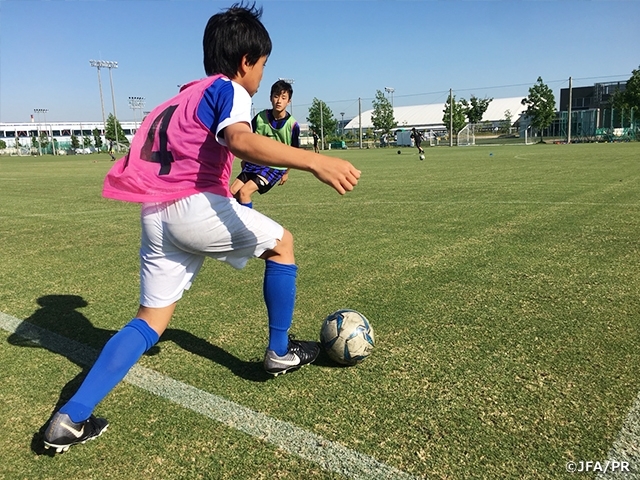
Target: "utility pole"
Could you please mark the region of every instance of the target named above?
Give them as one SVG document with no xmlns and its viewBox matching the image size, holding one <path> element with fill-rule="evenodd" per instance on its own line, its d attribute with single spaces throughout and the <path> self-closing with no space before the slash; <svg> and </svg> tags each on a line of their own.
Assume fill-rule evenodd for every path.
<svg viewBox="0 0 640 480">
<path fill-rule="evenodd" d="M 568 116 L 567 137 L 567 144 L 571 143 L 572 113 L 572 77 L 569 77 L 569 91 L 568 112 Z"/>
<path fill-rule="evenodd" d="M 321 148 L 323 151 L 325 146 L 324 143 L 324 137 L 323 118 L 323 103 L 321 99 L 320 102 L 320 117 L 321 137 Z"/>
<path fill-rule="evenodd" d="M 362 111 L 361 98 L 358 99 L 359 111 L 358 115 L 359 121 L 359 148 L 362 149 L 363 145 L 363 141 L 362 143 L 363 137 L 362 120 L 361 115 L 362 117 Z"/>
<path fill-rule="evenodd" d="M 450 95 L 449 99 L 450 103 L 450 120 L 449 139 L 449 146 L 452 147 L 453 145 L 453 104 L 452 89 L 450 89 Z"/>
</svg>

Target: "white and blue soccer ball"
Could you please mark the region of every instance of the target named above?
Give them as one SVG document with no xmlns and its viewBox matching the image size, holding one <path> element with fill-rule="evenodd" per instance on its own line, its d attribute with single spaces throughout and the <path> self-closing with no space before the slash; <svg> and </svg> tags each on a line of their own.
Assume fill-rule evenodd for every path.
<svg viewBox="0 0 640 480">
<path fill-rule="evenodd" d="M 365 360 L 372 353 L 375 343 L 374 332 L 369 320 L 362 314 L 352 309 L 341 309 L 327 316 L 322 325 L 320 333 L 320 341 L 321 345 L 331 359 L 343 365 L 355 365 Z"/>
</svg>

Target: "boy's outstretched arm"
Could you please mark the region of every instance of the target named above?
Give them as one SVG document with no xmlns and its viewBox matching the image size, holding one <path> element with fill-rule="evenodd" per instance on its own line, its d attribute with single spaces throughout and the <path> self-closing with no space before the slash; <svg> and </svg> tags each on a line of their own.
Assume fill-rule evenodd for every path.
<svg viewBox="0 0 640 480">
<path fill-rule="evenodd" d="M 334 157 L 324 156 L 308 151 L 286 145 L 264 136 L 254 134 L 247 123 L 236 123 L 224 128 L 224 134 L 225 142 L 233 154 L 242 159 L 261 165 L 291 168 L 311 172 L 320 180 L 334 188 L 338 193 L 343 194 L 347 191 L 351 191 L 357 183 L 361 172 L 354 167 L 350 162 Z"/>
</svg>

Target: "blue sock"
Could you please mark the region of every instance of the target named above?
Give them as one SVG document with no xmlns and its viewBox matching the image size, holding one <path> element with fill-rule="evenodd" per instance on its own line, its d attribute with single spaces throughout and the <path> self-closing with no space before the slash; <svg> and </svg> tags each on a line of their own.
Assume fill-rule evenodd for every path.
<svg viewBox="0 0 640 480">
<path fill-rule="evenodd" d="M 239 202 L 240 204 L 241 205 L 242 205 L 248 208 L 252 208 L 252 202 L 244 203 Z"/>
<path fill-rule="evenodd" d="M 264 298 L 267 309 L 269 328 L 269 342 L 268 349 L 273 350 L 277 355 L 282 356 L 288 351 L 288 332 L 292 322 L 296 293 L 296 286 L 297 266 L 293 264 L 282 264 L 266 259 L 263 289 Z"/>
<path fill-rule="evenodd" d="M 72 421 L 77 423 L 86 420 L 92 413 L 98 403 L 123 379 L 130 369 L 149 348 L 156 344 L 160 336 L 143 320 L 135 318 L 114 335 L 105 345 L 98 358 L 74 396 L 59 411 L 68 414 Z"/>
</svg>

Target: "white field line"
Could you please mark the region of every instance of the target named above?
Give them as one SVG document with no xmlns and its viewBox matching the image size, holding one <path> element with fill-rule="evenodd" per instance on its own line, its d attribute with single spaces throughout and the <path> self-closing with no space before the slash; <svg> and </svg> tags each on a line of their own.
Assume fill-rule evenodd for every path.
<svg viewBox="0 0 640 480">
<path fill-rule="evenodd" d="M 287 422 L 278 420 L 166 376 L 147 368 L 135 365 L 125 377 L 126 382 L 242 432 L 269 443 L 291 454 L 320 465 L 324 470 L 335 472 L 353 480 L 417 480 L 417 478 L 378 461 L 373 458 L 350 449 Z M 89 366 L 93 364 L 99 352 L 82 344 L 6 314 L 0 312 L 0 328 L 34 342 L 51 351 L 63 355 L 75 362 Z"/>
<path fill-rule="evenodd" d="M 603 470 L 600 470 L 597 476 L 597 480 L 611 480 L 615 479 L 624 480 L 640 480 L 640 394 L 634 402 L 612 447 L 609 452 L 607 461 L 600 461 Z M 609 466 L 614 465 L 615 461 L 617 466 L 615 470 L 610 467 L 607 472 L 603 471 L 607 462 Z M 626 462 L 628 468 L 623 470 L 621 467 L 622 462 Z"/>
</svg>

